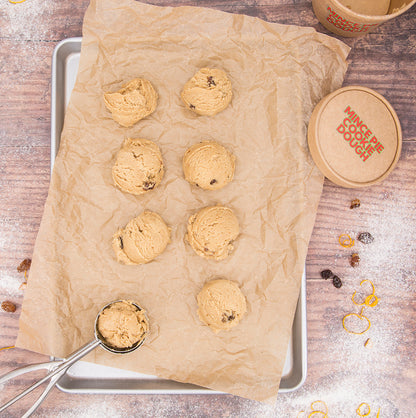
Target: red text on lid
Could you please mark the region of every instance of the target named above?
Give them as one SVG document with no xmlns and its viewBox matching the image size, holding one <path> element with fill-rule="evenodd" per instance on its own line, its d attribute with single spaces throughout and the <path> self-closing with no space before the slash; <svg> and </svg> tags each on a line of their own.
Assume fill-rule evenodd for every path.
<svg viewBox="0 0 416 418">
<path fill-rule="evenodd" d="M 361 117 L 356 112 L 352 110 L 351 106 L 347 106 L 344 112 L 346 115 L 342 121 L 336 129 L 337 132 L 342 135 L 342 137 L 350 146 L 355 152 L 360 159 L 364 162 L 368 160 L 374 152 L 380 154 L 384 149 L 384 147 Z"/>
</svg>

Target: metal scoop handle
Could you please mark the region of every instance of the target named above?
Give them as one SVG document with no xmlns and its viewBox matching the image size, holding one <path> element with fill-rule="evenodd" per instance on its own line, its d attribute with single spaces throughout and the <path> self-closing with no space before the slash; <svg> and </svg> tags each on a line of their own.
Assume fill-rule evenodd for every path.
<svg viewBox="0 0 416 418">
<path fill-rule="evenodd" d="M 43 400 L 59 379 L 67 370 L 71 365 L 79 360 L 99 345 L 101 344 L 100 340 L 94 339 L 71 354 L 68 358 L 61 361 L 53 361 L 45 363 L 41 363 L 20 368 L 12 371 L 0 378 L 0 384 L 10 380 L 17 376 L 36 370 L 45 369 L 51 370 L 47 375 L 29 387 L 21 393 L 0 407 L 0 413 L 48 380 L 52 380 L 35 404 L 28 411 L 29 415 L 25 415 L 25 417 L 29 416 Z"/>
</svg>

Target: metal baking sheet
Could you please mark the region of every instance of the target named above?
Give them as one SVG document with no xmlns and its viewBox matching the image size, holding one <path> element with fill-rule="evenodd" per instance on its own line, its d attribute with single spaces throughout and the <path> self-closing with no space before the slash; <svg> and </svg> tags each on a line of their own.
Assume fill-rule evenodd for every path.
<svg viewBox="0 0 416 418">
<path fill-rule="evenodd" d="M 194 385 L 177 382 L 156 377 L 81 361 L 72 366 L 57 384 L 58 388 L 65 392 L 82 393 L 98 393 L 173 394 L 218 394 L 219 392 Z M 51 171 L 59 146 L 61 133 L 63 126 L 65 112 L 76 78 L 79 62 L 82 38 L 69 38 L 59 42 L 54 51 L 52 65 L 51 131 Z M 294 319 L 293 328 L 283 372 L 280 387 L 280 392 L 289 392 L 298 389 L 306 379 L 307 361 L 306 308 L 306 279 L 304 274 L 302 278 L 301 290 Z"/>
</svg>

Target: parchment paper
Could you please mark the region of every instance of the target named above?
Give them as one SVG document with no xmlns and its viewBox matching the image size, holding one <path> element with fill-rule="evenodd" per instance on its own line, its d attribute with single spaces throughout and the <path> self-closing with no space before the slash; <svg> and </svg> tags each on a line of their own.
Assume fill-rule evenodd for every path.
<svg viewBox="0 0 416 418">
<path fill-rule="evenodd" d="M 96 314 L 105 303 L 120 298 L 136 299 L 148 312 L 152 330 L 143 347 L 131 354 L 120 356 L 109 354 L 99 347 L 89 359 L 104 364 L 203 386 L 249 398 L 264 401 L 276 396 L 285 359 L 309 241 L 324 179 L 311 160 L 306 141 L 307 123 L 313 107 L 323 96 L 340 87 L 347 65 L 345 60 L 350 48 L 335 39 L 316 33 L 314 29 L 268 23 L 256 18 L 193 7 L 164 8 L 141 4 L 131 0 L 93 0 L 85 15 L 79 72 L 66 114 L 61 143 L 33 256 L 33 261 L 20 319 L 17 346 L 55 356 L 64 356 L 93 338 L 93 327 Z M 153 139 L 161 148 L 166 171 L 161 185 L 143 196 L 133 196 L 118 190 L 112 183 L 111 170 L 116 154 L 126 137 Z M 239 219 L 241 230 L 234 253 L 224 261 L 203 260 L 184 241 L 187 218 L 201 207 L 218 203 L 231 207 Z M 111 245 L 112 234 L 145 209 L 158 212 L 172 229 L 172 240 L 164 253 L 151 263 L 140 266 L 124 266 L 116 261 Z M 218 140 L 236 155 L 236 173 L 232 182 L 220 191 L 204 191 L 189 185 L 183 177 L 181 162 L 185 150 L 194 143 L 208 139 Z M 238 327 L 216 335 L 198 320 L 196 296 L 206 281 L 219 276 L 238 282 L 247 299 L 248 311 Z M 179 96 L 183 85 L 201 67 L 221 68 L 230 76 L 234 94 L 230 107 L 213 117 L 197 116 L 184 107 Z M 104 91 L 114 91 L 134 77 L 144 77 L 152 82 L 159 94 L 159 102 L 155 113 L 130 128 L 123 128 L 111 119 L 102 97 Z"/>
</svg>

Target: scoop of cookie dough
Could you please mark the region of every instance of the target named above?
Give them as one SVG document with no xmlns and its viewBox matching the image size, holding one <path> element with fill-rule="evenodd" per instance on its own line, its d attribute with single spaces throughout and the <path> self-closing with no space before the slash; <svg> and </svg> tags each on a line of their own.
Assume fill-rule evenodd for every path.
<svg viewBox="0 0 416 418">
<path fill-rule="evenodd" d="M 126 301 L 119 301 L 112 304 L 101 312 L 98 318 L 97 328 L 103 339 L 106 345 L 116 348 L 128 348 L 143 340 L 149 329 L 148 321 L 143 310 L 139 310 L 133 303 Z"/>
<path fill-rule="evenodd" d="M 104 101 L 107 108 L 112 114 L 113 119 L 121 125 L 125 127 L 130 127 L 153 112 L 156 108 L 158 96 L 152 85 L 148 80 L 140 78 L 136 78 L 125 84 L 122 87 L 119 91 L 112 93 L 108 92 L 104 94 Z"/>
<path fill-rule="evenodd" d="M 135 139 L 127 138 L 117 155 L 115 164 L 112 169 L 112 173 L 114 184 L 124 191 L 136 195 L 140 195 L 155 188 L 161 181 L 164 174 L 164 170 L 162 156 L 159 148 L 154 142 L 144 139 Z"/>
<path fill-rule="evenodd" d="M 190 147 L 185 153 L 183 160 L 183 169 L 185 177 L 187 181 L 204 189 L 211 190 L 220 189 L 230 182 L 233 178 L 235 166 L 235 158 L 226 148 L 214 141 L 204 141 Z"/>
<path fill-rule="evenodd" d="M 125 264 L 131 265 L 144 264 L 151 261 L 163 252 L 170 241 L 170 230 L 160 216 L 153 212 L 145 211 L 137 217 L 129 221 L 124 229 L 119 229 L 113 237 L 112 244 L 114 250 L 118 261 Z"/>
<path fill-rule="evenodd" d="M 198 308 L 197 312 L 200 319 L 203 323 L 207 325 L 216 333 L 222 330 L 227 330 L 237 325 L 240 321 L 246 311 L 246 299 L 236 283 L 232 281 L 224 279 L 215 279 L 206 283 L 201 291 L 197 296 Z"/>
<path fill-rule="evenodd" d="M 233 242 L 239 234 L 239 224 L 235 215 L 231 209 L 223 206 L 210 206 L 202 209 L 198 212 L 190 217 L 188 221 L 187 232 L 186 238 L 196 253 L 202 257 L 209 259 L 220 260 L 224 259 L 230 255 L 233 249 Z"/>
<path fill-rule="evenodd" d="M 232 97 L 232 90 L 231 83 L 224 71 L 217 69 L 202 68 L 186 83 L 181 94 L 182 99 L 188 108 L 200 115 L 205 115 L 212 116 L 220 112 L 226 108 L 230 102 Z"/>
</svg>

